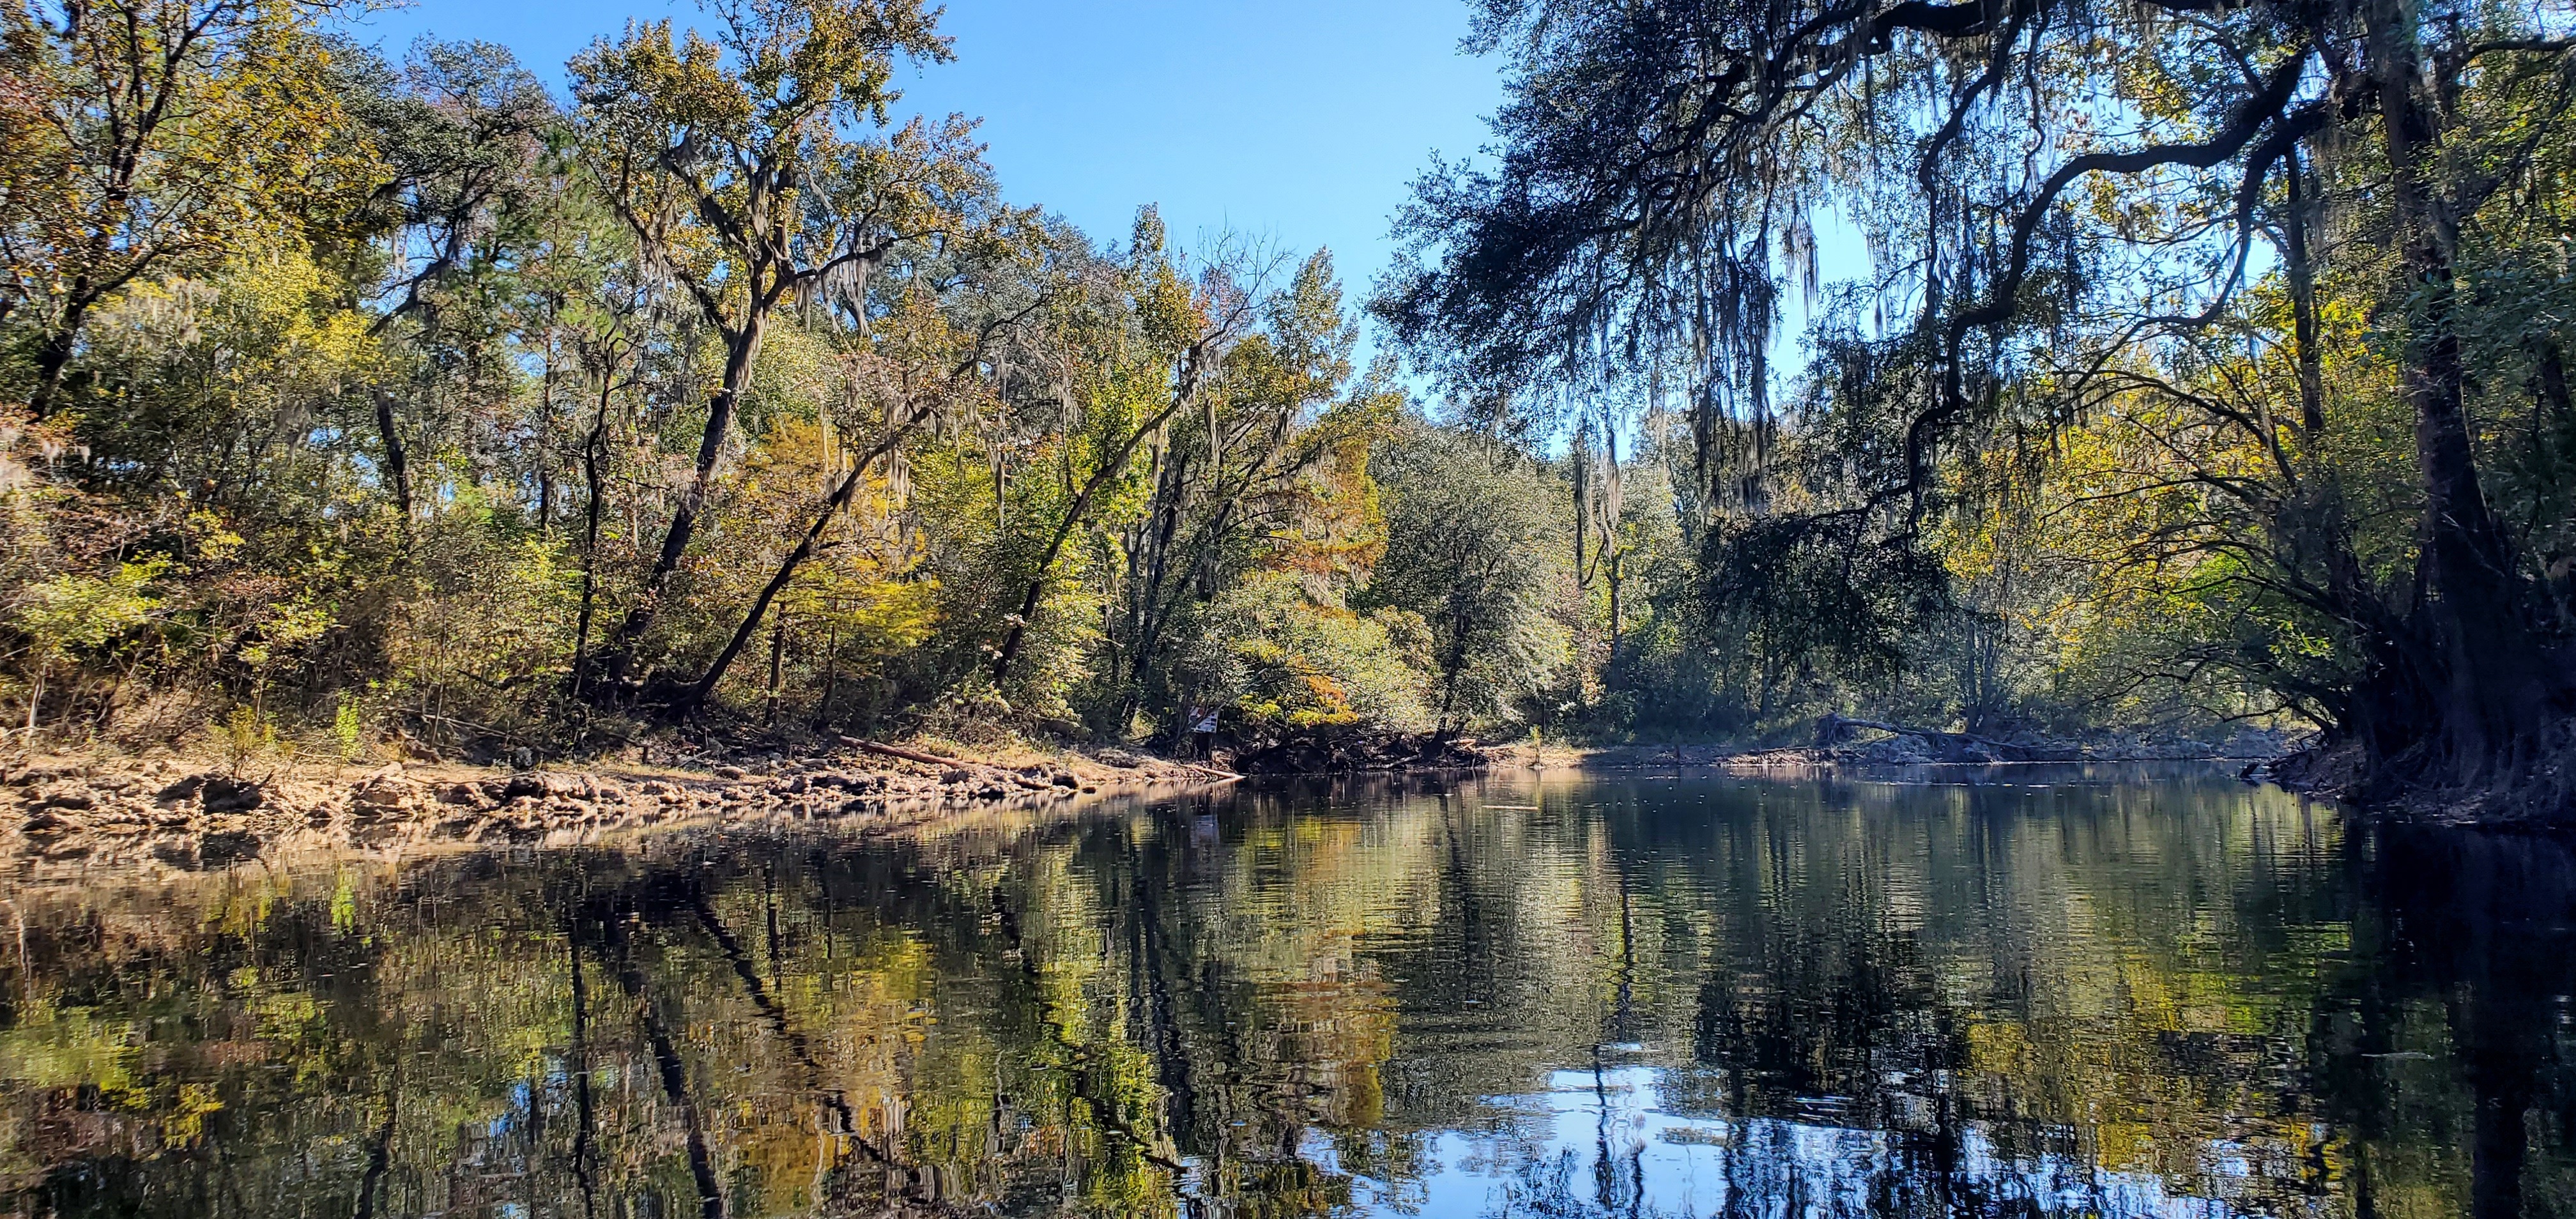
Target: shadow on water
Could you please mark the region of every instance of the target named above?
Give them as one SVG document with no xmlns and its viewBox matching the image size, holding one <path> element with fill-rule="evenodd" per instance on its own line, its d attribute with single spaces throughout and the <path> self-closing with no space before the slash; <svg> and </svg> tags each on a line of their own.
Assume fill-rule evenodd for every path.
<svg viewBox="0 0 2576 1219">
<path fill-rule="evenodd" d="M 0 968 L 0 1215 L 451 1215 L 608 1217 L 1041 1213 L 1209 1215 L 2547 1215 L 2576 1209 L 2576 1093 L 2563 1060 L 2576 966 L 2576 860 L 2558 839 L 2348 825 L 2330 810 L 2191 770 L 2009 769 L 1968 781 L 1927 770 L 1859 780 L 1532 776 L 1295 784 L 860 842 L 815 829 L 701 830 L 600 847 L 172 878 L 114 877 L 10 893 Z"/>
</svg>

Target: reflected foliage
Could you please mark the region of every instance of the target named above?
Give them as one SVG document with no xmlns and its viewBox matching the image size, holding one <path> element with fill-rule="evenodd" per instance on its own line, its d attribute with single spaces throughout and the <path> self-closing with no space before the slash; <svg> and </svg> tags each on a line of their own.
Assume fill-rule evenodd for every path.
<svg viewBox="0 0 2576 1219">
<path fill-rule="evenodd" d="M 2555 841 L 2357 827 L 2281 794 L 2196 778 L 2071 773 L 2007 786 L 1664 781 L 1316 787 L 1212 794 L 1070 820 L 967 822 L 898 842 L 706 829 L 563 853 L 507 853 L 17 892 L 0 992 L 0 1210 L 25 1215 L 1355 1214 L 2557 1214 L 2576 1200 L 2564 1026 L 2576 868 Z"/>
</svg>

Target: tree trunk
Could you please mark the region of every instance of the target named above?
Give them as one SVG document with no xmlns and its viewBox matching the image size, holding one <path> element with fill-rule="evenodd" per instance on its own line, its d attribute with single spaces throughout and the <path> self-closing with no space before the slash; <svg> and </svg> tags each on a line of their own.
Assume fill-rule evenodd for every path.
<svg viewBox="0 0 2576 1219">
<path fill-rule="evenodd" d="M 1601 546 L 1606 558 L 1605 573 L 1608 588 L 1609 632 L 1606 668 L 1616 669 L 1622 630 L 1622 585 L 1625 547 L 1619 540 L 1619 523 L 1624 511 L 1624 502 L 1616 427 L 1605 428 L 1606 496 L 1602 514 L 1603 536 Z"/>
<path fill-rule="evenodd" d="M 1606 570 L 1608 591 L 1609 631 L 1606 668 L 1616 670 L 1619 658 L 1619 648 L 1623 631 L 1622 614 L 1622 589 L 1624 553 L 1614 549 Z"/>
<path fill-rule="evenodd" d="M 997 654 L 991 677 L 996 686 L 1005 681 L 1025 640 L 1026 626 L 1037 610 L 1047 582 L 1047 574 L 1072 533 L 1088 513 L 1091 502 L 1110 478 L 1123 471 L 1141 442 L 1195 395 L 1198 353 L 1194 350 L 1170 401 L 1157 414 L 1136 428 L 1113 456 L 1103 462 L 1077 494 L 1043 554 L 1024 591 L 1019 612 L 1014 616 Z"/>
<path fill-rule="evenodd" d="M 61 322 L 39 342 L 36 354 L 36 383 L 29 397 L 30 412 L 37 421 L 45 419 L 53 408 L 70 361 L 76 350 L 78 338 L 90 302 L 84 298 L 87 283 L 85 279 L 74 283 L 74 293 L 66 302 Z"/>
<path fill-rule="evenodd" d="M 721 389 L 711 399 L 691 482 L 674 513 L 654 565 L 644 583 L 637 601 L 612 638 L 603 664 L 612 689 L 624 685 L 636 646 L 655 620 L 662 592 L 684 556 L 712 488 L 735 413 L 754 366 L 765 325 L 766 311 L 755 307 L 744 328 L 731 337 Z"/>
<path fill-rule="evenodd" d="M 584 475 L 587 496 L 584 527 L 582 588 L 577 618 L 576 645 L 572 676 L 573 698 L 580 699 L 589 673 L 588 646 L 595 608 L 597 579 L 597 550 L 603 510 L 604 486 L 601 461 L 613 381 L 603 376 L 598 410 L 583 447 Z"/>
<path fill-rule="evenodd" d="M 832 704 L 837 688 L 837 663 L 838 633 L 836 622 L 827 635 L 825 654 L 825 672 L 822 687 L 815 710 L 813 727 L 819 731 L 829 727 Z"/>
<path fill-rule="evenodd" d="M 1466 648 L 1466 637 L 1463 625 L 1458 628 L 1448 660 L 1443 666 L 1443 691 L 1436 722 L 1435 739 L 1445 744 L 1456 731 L 1452 719 L 1459 678 L 1463 671 Z"/>
<path fill-rule="evenodd" d="M 2284 162 L 2288 204 L 2284 218 L 2284 266 L 2289 283 L 2293 316 L 2293 337 L 2299 381 L 2304 439 L 2312 447 L 2324 430 L 2323 384 L 2315 305 L 2314 268 L 2307 241 L 2308 218 L 2303 163 L 2295 148 Z"/>
<path fill-rule="evenodd" d="M 764 727 L 774 727 L 776 723 L 783 666 L 784 645 L 787 614 L 782 610 L 772 625 L 772 637 L 765 693 Z"/>
<path fill-rule="evenodd" d="M 2432 110 L 2424 95 L 2414 27 L 2407 0 L 2374 0 L 2369 9 L 2369 49 L 2394 189 L 2401 261 L 2416 307 L 2410 316 L 2403 389 L 2415 415 L 2415 449 L 2425 502 L 2419 582 L 2425 593 L 2417 611 L 2433 646 L 2437 681 L 2425 692 L 2435 699 L 2439 738 L 2422 779 L 2462 785 L 2509 781 L 2546 716 L 2551 679 L 2523 611 L 2525 590 L 2507 538 L 2484 496 L 2466 416 L 2461 344 L 2456 322 L 2455 218 L 2432 182 L 2437 135 Z"/>
<path fill-rule="evenodd" d="M 549 329 L 541 381 L 541 390 L 533 457 L 538 487 L 537 517 L 541 536 L 551 541 L 555 517 L 555 497 L 552 473 L 554 383 L 555 379 L 554 335 Z"/>
<path fill-rule="evenodd" d="M 1589 418 L 1579 427 L 1571 447 L 1571 484 L 1574 518 L 1574 567 L 1578 592 L 1589 588 L 1591 573 L 1587 558 L 1587 541 L 1593 522 L 1588 495 Z"/>
<path fill-rule="evenodd" d="M 414 514 L 414 497 L 405 450 L 398 434 L 391 393 L 378 388 L 374 396 L 375 415 L 384 456 L 384 471 L 398 508 L 400 536 L 404 549 L 409 550 Z"/>
</svg>

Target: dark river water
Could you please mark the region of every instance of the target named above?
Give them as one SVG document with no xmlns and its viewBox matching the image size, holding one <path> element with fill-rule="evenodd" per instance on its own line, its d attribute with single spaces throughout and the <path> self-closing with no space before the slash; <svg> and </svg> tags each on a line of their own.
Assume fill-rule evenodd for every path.
<svg viewBox="0 0 2576 1219">
<path fill-rule="evenodd" d="M 1116 1215 L 2548 1215 L 2576 1209 L 2576 1076 L 2569 1067 L 2576 863 L 2557 839 L 2379 828 L 2211 774 L 2024 770 L 2003 784 L 1538 777 L 1228 790 L 1049 818 L 990 815 L 893 842 L 780 826 L 675 832 L 587 848 L 0 886 L 0 1214 L 83 1216 L 711 1216 L 1050 1213 Z"/>
</svg>

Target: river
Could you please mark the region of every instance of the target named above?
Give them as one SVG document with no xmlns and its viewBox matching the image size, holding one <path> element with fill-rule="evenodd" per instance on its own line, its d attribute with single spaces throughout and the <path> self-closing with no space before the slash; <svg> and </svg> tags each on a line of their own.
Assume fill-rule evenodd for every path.
<svg viewBox="0 0 2576 1219">
<path fill-rule="evenodd" d="M 819 1214 L 1510 1215 L 2512 1215 L 2576 1207 L 2576 1079 L 2569 1070 L 2576 862 L 2557 839 L 2368 826 L 2282 792 L 2196 771 L 2016 767 L 1964 783 L 1933 769 L 1874 780 L 1545 775 L 1232 788 L 1054 816 L 991 813 L 873 842 L 825 826 L 710 826 L 573 849 L 271 865 L 0 888 L 0 1214 L 79 1216 L 758 1216 Z"/>
</svg>

